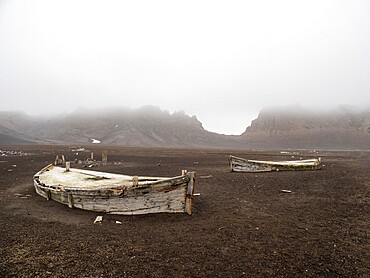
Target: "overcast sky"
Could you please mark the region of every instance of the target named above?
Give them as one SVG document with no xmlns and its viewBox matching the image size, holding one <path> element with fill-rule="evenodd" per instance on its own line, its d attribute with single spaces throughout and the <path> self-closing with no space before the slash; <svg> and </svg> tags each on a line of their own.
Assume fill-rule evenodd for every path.
<svg viewBox="0 0 370 278">
<path fill-rule="evenodd" d="M 171 112 L 183 110 L 191 116 L 195 114 L 207 130 L 228 134 L 241 134 L 263 107 L 296 104 L 310 106 L 327 107 L 339 104 L 363 105 L 370 104 L 370 0 L 349 0 L 287 1 L 283 0 L 233 1 L 190 1 L 97 1 L 89 0 L 55 1 L 51 0 L 37 1 L 0 0 L 0 111 L 19 110 L 32 114 L 56 113 L 73 111 L 79 107 L 100 107 L 123 106 L 134 108 L 146 105 L 154 105 Z"/>
</svg>

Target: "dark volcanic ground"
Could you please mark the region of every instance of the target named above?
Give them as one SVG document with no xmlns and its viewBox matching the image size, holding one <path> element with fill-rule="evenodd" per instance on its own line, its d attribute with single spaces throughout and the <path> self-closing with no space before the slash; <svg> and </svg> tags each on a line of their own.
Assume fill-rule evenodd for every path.
<svg viewBox="0 0 370 278">
<path fill-rule="evenodd" d="M 123 164 L 102 166 L 93 169 L 135 175 L 164 176 L 180 175 L 182 169 L 195 170 L 197 174 L 196 193 L 201 193 L 195 199 L 192 217 L 185 214 L 165 214 L 134 216 L 124 216 L 103 214 L 103 223 L 93 224 L 98 213 L 74 209 L 38 196 L 33 189 L 32 176 L 43 167 L 53 162 L 56 154 L 65 154 L 68 160 L 88 157 L 90 152 L 80 152 L 78 157 L 66 147 L 46 146 L 0 146 L 0 277 L 7 277 L 341 277 L 370 277 L 370 152 L 348 152 L 320 151 L 318 155 L 323 158 L 324 169 L 318 171 L 259 173 L 230 173 L 228 166 L 228 155 L 232 154 L 246 158 L 279 160 L 291 158 L 292 154 L 282 154 L 278 152 L 244 152 L 240 151 L 110 148 L 108 159 Z M 314 157 L 318 154 L 301 152 L 294 157 Z M 94 146 L 95 158 L 100 159 L 100 149 Z M 23 151 L 13 154 L 4 151 L 10 150 Z M 282 189 L 292 190 L 292 193 L 281 193 Z"/>
</svg>

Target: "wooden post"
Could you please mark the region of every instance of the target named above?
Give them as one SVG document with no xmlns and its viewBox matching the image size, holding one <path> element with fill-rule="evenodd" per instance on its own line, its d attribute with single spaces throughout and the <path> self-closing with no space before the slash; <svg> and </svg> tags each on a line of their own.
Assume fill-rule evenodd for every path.
<svg viewBox="0 0 370 278">
<path fill-rule="evenodd" d="M 138 182 L 139 184 L 138 180 L 138 176 L 134 176 L 133 179 L 133 186 L 138 186 Z"/>
<path fill-rule="evenodd" d="M 90 160 L 93 161 L 94 159 L 94 153 L 92 151 L 90 155 Z"/>
<path fill-rule="evenodd" d="M 68 204 L 69 208 L 73 208 L 74 206 L 73 196 L 72 193 L 68 193 Z"/>
<path fill-rule="evenodd" d="M 62 160 L 60 161 L 63 163 L 65 163 L 65 156 L 63 154 L 61 157 Z"/>
<path fill-rule="evenodd" d="M 190 176 L 190 180 L 188 184 L 186 196 L 185 208 L 185 212 L 189 215 L 193 214 L 192 213 L 192 207 L 194 191 L 195 179 L 195 172 L 190 172 L 186 174 Z"/>
<path fill-rule="evenodd" d="M 66 163 L 66 172 L 69 172 L 70 170 L 70 162 L 66 162 L 65 165 Z"/>
<path fill-rule="evenodd" d="M 63 164 L 65 161 L 65 159 L 64 154 L 63 156 L 62 154 L 60 158 L 58 154 L 55 159 L 55 160 L 54 164 L 57 165 Z"/>
<path fill-rule="evenodd" d="M 105 164 L 107 163 L 107 150 L 103 150 L 102 153 L 102 163 Z"/>
<path fill-rule="evenodd" d="M 49 201 L 51 198 L 51 194 L 50 190 L 47 190 L 46 193 L 46 199 Z"/>
<path fill-rule="evenodd" d="M 54 165 L 58 165 L 59 163 L 59 156 L 57 155 L 55 159 Z"/>
<path fill-rule="evenodd" d="M 232 161 L 232 157 L 230 154 L 229 159 L 229 166 L 232 173 L 233 171 L 233 165 Z"/>
</svg>

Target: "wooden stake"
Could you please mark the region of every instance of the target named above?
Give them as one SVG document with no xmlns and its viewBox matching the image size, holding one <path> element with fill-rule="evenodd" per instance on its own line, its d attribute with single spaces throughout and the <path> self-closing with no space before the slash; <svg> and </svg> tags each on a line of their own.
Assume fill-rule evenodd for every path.
<svg viewBox="0 0 370 278">
<path fill-rule="evenodd" d="M 66 162 L 65 165 L 66 163 L 66 172 L 69 172 L 70 170 L 70 162 Z"/>
<path fill-rule="evenodd" d="M 69 208 L 73 208 L 74 206 L 73 196 L 72 193 L 69 193 L 68 196 L 68 204 Z"/>
<path fill-rule="evenodd" d="M 186 197 L 185 208 L 185 212 L 189 215 L 193 214 L 192 213 L 192 207 L 194 191 L 195 179 L 195 172 L 190 172 L 186 174 L 190 176 L 190 180 L 188 184 Z"/>
<path fill-rule="evenodd" d="M 138 186 L 138 182 L 139 184 L 138 180 L 138 176 L 134 176 L 133 179 L 133 186 Z"/>
<path fill-rule="evenodd" d="M 103 150 L 102 153 L 102 163 L 105 164 L 107 163 L 107 150 Z"/>
<path fill-rule="evenodd" d="M 57 155 L 55 159 L 54 165 L 58 165 L 59 163 L 59 156 Z"/>
</svg>

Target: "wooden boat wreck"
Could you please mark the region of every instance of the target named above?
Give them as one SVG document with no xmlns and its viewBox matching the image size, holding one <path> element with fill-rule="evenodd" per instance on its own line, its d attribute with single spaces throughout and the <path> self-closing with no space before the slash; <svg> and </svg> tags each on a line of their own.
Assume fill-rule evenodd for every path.
<svg viewBox="0 0 370 278">
<path fill-rule="evenodd" d="M 230 155 L 229 160 L 229 165 L 232 172 L 261 172 L 297 170 L 315 170 L 320 169 L 321 165 L 321 158 L 309 159 L 305 160 L 285 161 L 269 161 L 249 160 L 242 158 L 237 157 Z"/>
<path fill-rule="evenodd" d="M 69 168 L 69 163 L 66 168 L 55 166 L 51 164 L 44 168 L 34 175 L 34 186 L 37 193 L 48 200 L 52 199 L 56 201 L 67 205 L 71 208 L 77 208 L 105 213 L 130 215 L 167 212 L 171 213 L 184 212 L 191 215 L 195 180 L 195 172 L 189 172 L 183 171 L 183 175 L 171 178 L 157 177 L 145 177 L 131 176 L 87 170 Z"/>
</svg>

